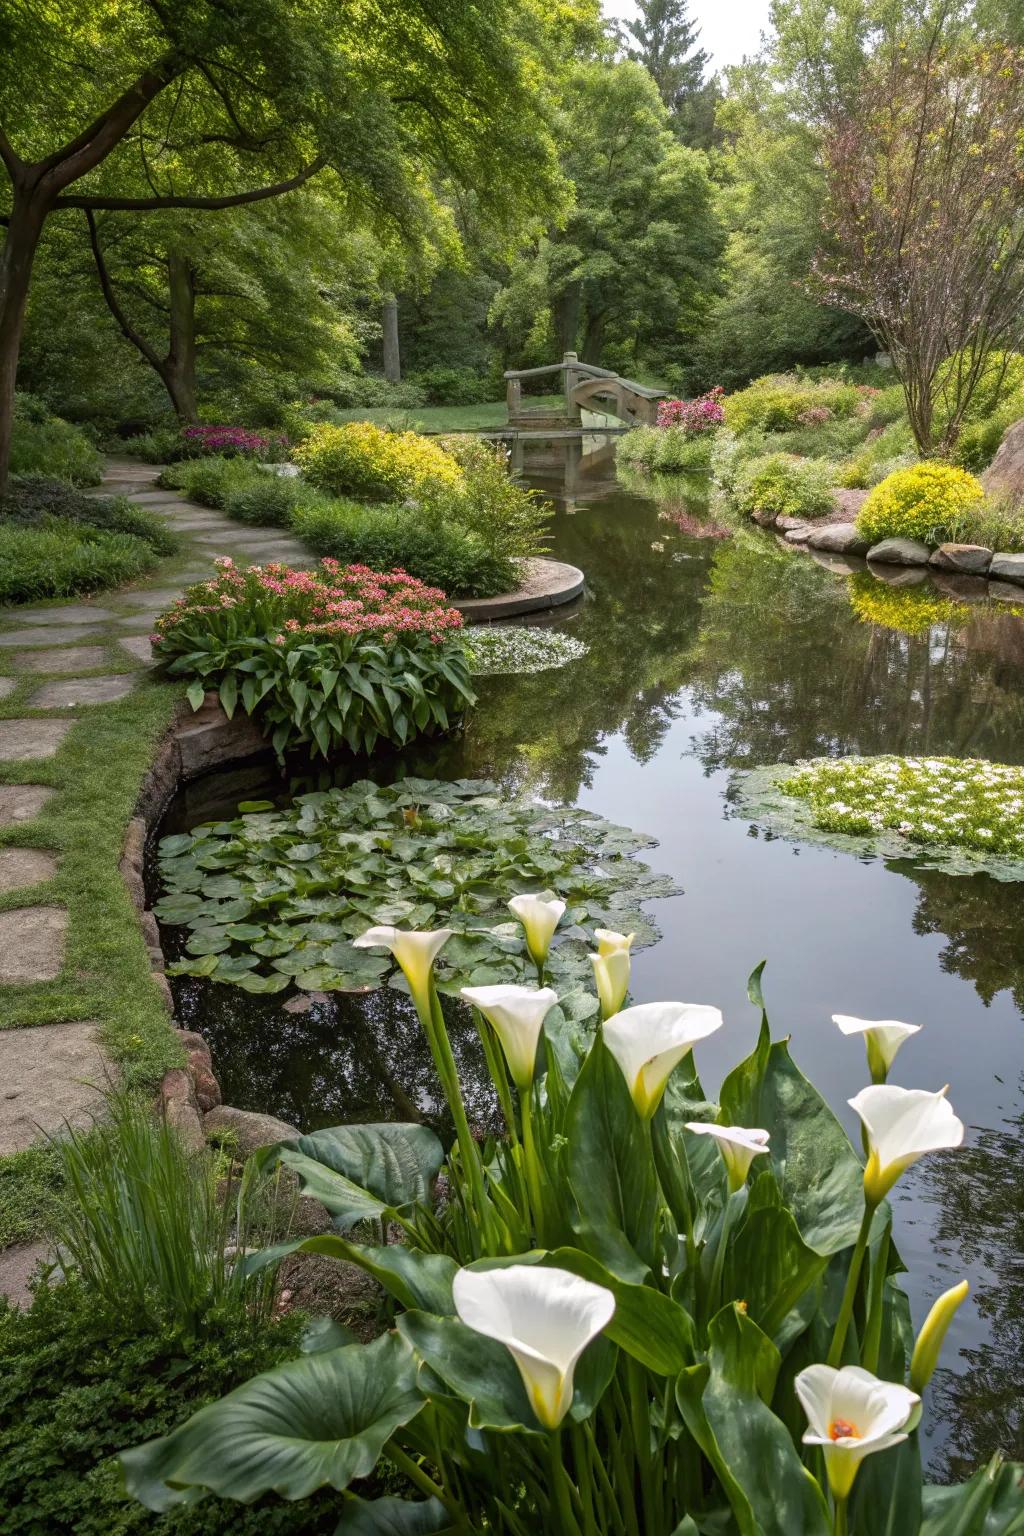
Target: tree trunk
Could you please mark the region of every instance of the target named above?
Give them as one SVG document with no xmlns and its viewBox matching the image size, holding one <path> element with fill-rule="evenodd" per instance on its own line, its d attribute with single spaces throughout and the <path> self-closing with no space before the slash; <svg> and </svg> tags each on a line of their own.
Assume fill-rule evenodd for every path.
<svg viewBox="0 0 1024 1536">
<path fill-rule="evenodd" d="M 581 284 L 577 281 L 568 285 L 554 302 L 554 321 L 556 336 L 557 354 L 562 357 L 567 351 L 576 351 L 581 302 Z"/>
<path fill-rule="evenodd" d="M 383 301 L 383 365 L 385 379 L 391 383 L 399 383 L 401 379 L 401 368 L 398 323 L 398 309 L 396 296 L 388 294 Z"/>
<path fill-rule="evenodd" d="M 187 256 L 173 250 L 168 257 L 170 312 L 169 349 L 161 371 L 161 375 L 176 414 L 183 424 L 195 424 L 198 420 L 196 377 L 195 272 Z"/>
<path fill-rule="evenodd" d="M 48 206 L 40 199 L 33 200 L 31 193 L 16 187 L 9 223 L 0 259 L 0 498 L 6 493 L 9 468 L 16 375 L 33 264 Z"/>
<path fill-rule="evenodd" d="M 582 360 L 595 366 L 599 366 L 602 348 L 606 317 L 604 311 L 588 316 L 585 329 L 582 353 Z"/>
</svg>

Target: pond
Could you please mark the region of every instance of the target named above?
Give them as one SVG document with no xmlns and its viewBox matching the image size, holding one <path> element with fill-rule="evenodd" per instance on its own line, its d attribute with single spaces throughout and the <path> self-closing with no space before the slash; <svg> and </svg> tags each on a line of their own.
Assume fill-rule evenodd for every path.
<svg viewBox="0 0 1024 1536">
<path fill-rule="evenodd" d="M 710 1090 L 755 1041 L 757 1020 L 744 995 L 748 972 L 766 957 L 765 988 L 775 1035 L 790 1034 L 796 1060 L 854 1132 L 846 1101 L 866 1082 L 863 1055 L 830 1021 L 833 1012 L 920 1022 L 925 1030 L 898 1058 L 892 1080 L 907 1086 L 950 1087 L 950 1099 L 969 1128 L 967 1152 L 918 1164 L 895 1191 L 896 1240 L 907 1263 L 915 1323 L 937 1293 L 967 1274 L 973 1293 L 954 1323 L 929 1417 L 931 1473 L 960 1478 L 994 1447 L 1024 1458 L 1024 886 L 930 871 L 907 859 L 886 862 L 773 838 L 741 815 L 728 796 L 733 770 L 821 754 L 926 752 L 1024 762 L 1024 624 L 983 604 L 906 632 L 870 622 L 871 605 L 852 602 L 849 580 L 754 530 L 720 538 L 696 490 L 617 485 L 607 452 L 555 477 L 554 457 L 532 476 L 558 502 L 552 553 L 585 569 L 587 599 L 555 622 L 590 646 L 587 657 L 560 671 L 480 680 L 480 702 L 462 733 L 407 762 L 411 771 L 445 778 L 492 777 L 508 790 L 581 805 L 658 838 L 647 862 L 674 878 L 685 894 L 651 905 L 664 939 L 635 957 L 635 1000 L 677 998 L 720 1005 L 727 1027 L 697 1049 L 699 1071 Z M 269 1111 L 303 1127 L 431 1112 L 429 1063 L 405 999 L 387 990 L 365 1000 L 249 997 L 235 989 L 178 981 L 179 1010 L 209 1038 L 227 1102 Z M 269 787 L 258 768 L 192 786 L 172 809 L 165 830 L 181 830 Z M 475 1037 L 464 1031 L 457 1047 L 467 1081 L 479 1084 Z M 390 779 L 395 764 L 381 764 L 374 776 Z"/>
</svg>

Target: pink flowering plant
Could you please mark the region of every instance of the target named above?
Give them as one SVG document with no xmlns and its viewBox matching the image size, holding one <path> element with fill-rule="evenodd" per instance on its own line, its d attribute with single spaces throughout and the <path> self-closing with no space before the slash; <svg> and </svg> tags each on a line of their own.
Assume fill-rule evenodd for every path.
<svg viewBox="0 0 1024 1536">
<path fill-rule="evenodd" d="M 675 399 L 661 401 L 658 406 L 657 417 L 657 427 L 681 427 L 687 436 L 696 437 L 715 432 L 724 422 L 724 411 L 722 403 L 725 388 L 716 386 L 708 392 L 693 400 Z"/>
<path fill-rule="evenodd" d="M 398 570 L 382 572 L 325 558 L 315 571 L 296 570 L 280 563 L 240 570 L 227 558 L 219 560 L 217 578 L 193 586 L 158 620 L 152 640 L 156 656 L 170 676 L 189 678 L 188 699 L 197 710 L 208 690 L 216 690 L 229 718 L 240 704 L 261 726 L 278 755 L 299 748 L 327 757 L 342 747 L 368 755 L 380 742 L 403 747 L 420 734 L 446 730 L 473 700 L 459 610 L 449 607 L 443 593 Z"/>
<path fill-rule="evenodd" d="M 215 455 L 253 458 L 266 461 L 276 461 L 285 458 L 288 446 L 287 437 L 276 433 L 264 433 L 236 426 L 195 425 L 182 428 L 182 436 L 188 455 Z"/>
</svg>

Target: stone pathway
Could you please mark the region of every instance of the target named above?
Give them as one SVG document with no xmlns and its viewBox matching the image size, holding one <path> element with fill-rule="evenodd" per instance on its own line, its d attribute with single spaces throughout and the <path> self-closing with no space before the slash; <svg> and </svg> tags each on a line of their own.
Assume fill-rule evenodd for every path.
<svg viewBox="0 0 1024 1536">
<path fill-rule="evenodd" d="M 154 578 L 154 584 L 103 594 L 100 600 L 0 609 L 0 714 L 0 766 L 31 781 L 35 765 L 52 759 L 84 712 L 127 697 L 153 659 L 148 637 L 155 620 L 187 586 L 214 575 L 214 560 L 225 555 L 241 565 L 278 560 L 311 567 L 316 559 L 300 544 L 277 529 L 248 528 L 154 485 L 160 468 L 112 457 L 96 495 L 125 494 L 163 519 L 182 538 L 187 565 L 170 585 L 165 569 Z M 101 1022 L 69 1022 L 0 1032 L 0 1155 L 13 1153 L 69 1123 L 86 1124 L 113 1069 L 99 1042 Z M 0 849 L 0 897 L 27 900 L 0 912 L 0 984 L 14 988 L 57 979 L 64 964 L 67 912 L 47 897 L 46 885 L 58 871 L 58 859 L 46 850 L 6 845 Z M 55 792 L 45 785 L 0 782 L 0 830 L 30 825 Z M 0 1258 L 0 1291 L 17 1285 L 14 1269 Z M 3 703 L 17 693 L 16 704 Z"/>
</svg>

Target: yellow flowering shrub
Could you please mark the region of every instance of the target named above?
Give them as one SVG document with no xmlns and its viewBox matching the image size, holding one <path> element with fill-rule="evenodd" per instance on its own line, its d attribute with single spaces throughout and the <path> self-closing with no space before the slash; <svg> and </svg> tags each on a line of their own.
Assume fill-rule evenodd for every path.
<svg viewBox="0 0 1024 1536">
<path fill-rule="evenodd" d="M 857 531 L 873 544 L 890 537 L 912 538 L 936 547 L 945 540 L 952 525 L 961 527 L 964 514 L 981 508 L 985 498 L 983 487 L 973 475 L 953 465 L 927 460 L 890 474 L 870 492 L 856 519 Z"/>
<path fill-rule="evenodd" d="M 411 431 L 393 432 L 368 422 L 356 422 L 340 426 L 324 423 L 316 425 L 292 453 L 307 481 L 318 489 L 334 496 L 349 496 L 366 500 L 399 501 L 432 490 L 459 490 L 463 485 L 463 472 L 456 460 L 434 441 Z"/>
</svg>

